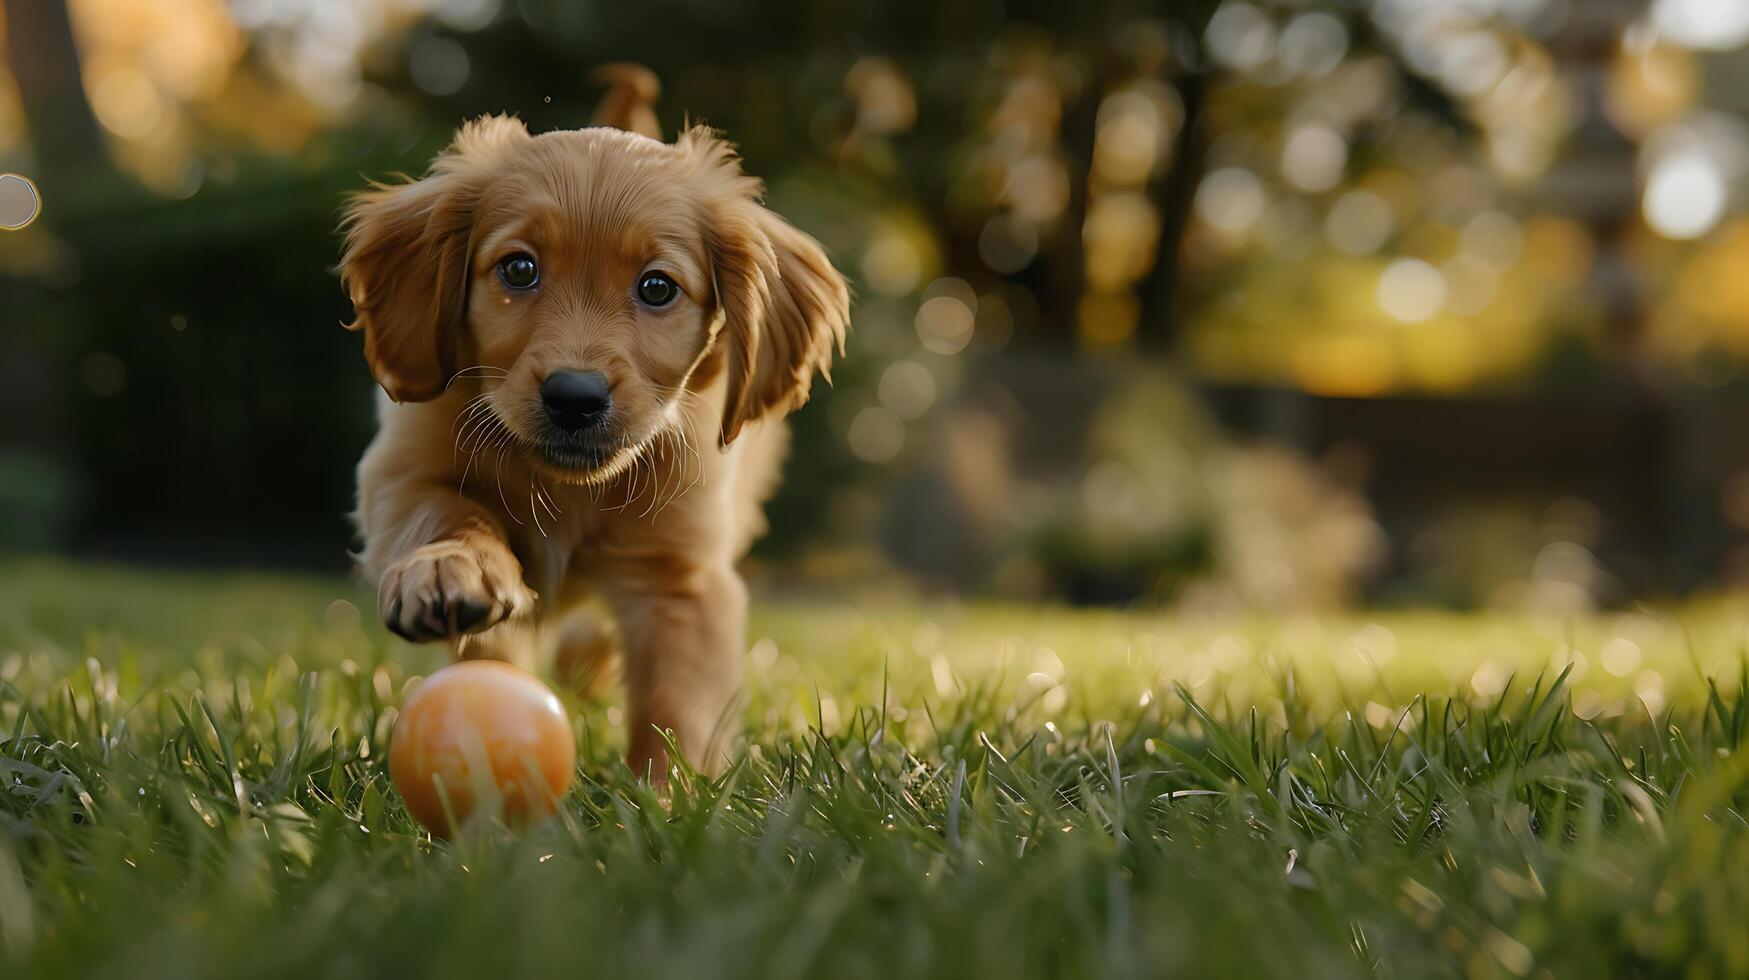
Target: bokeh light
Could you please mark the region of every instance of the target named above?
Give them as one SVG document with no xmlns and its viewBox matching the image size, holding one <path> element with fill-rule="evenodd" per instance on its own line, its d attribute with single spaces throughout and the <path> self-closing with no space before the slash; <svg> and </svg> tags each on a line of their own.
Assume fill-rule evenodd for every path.
<svg viewBox="0 0 1749 980">
<path fill-rule="evenodd" d="M 905 426 L 894 413 L 882 407 L 868 407 L 857 413 L 850 426 L 847 435 L 849 446 L 856 456 L 865 462 L 876 464 L 891 462 L 903 448 L 905 441 Z"/>
<path fill-rule="evenodd" d="M 1198 217 L 1212 227 L 1231 236 L 1242 236 L 1260 220 L 1268 203 L 1262 184 L 1251 171 L 1236 166 L 1215 170 L 1205 177 L 1196 195 L 1195 206 Z"/>
<path fill-rule="evenodd" d="M 1310 192 L 1321 192 L 1335 187 L 1342 179 L 1348 155 L 1347 145 L 1342 136 L 1330 127 L 1319 124 L 1309 124 L 1295 129 L 1289 134 L 1283 149 L 1281 168 L 1284 178 L 1297 189 Z"/>
<path fill-rule="evenodd" d="M 1727 50 L 1739 47 L 1749 40 L 1749 6 L 1735 0 L 1654 0 L 1651 7 L 1651 21 L 1656 30 L 1674 42 L 1688 47 L 1717 50 Z"/>
<path fill-rule="evenodd" d="M 410 77 L 419 89 L 433 96 L 451 95 L 460 90 L 467 81 L 470 65 L 466 51 L 456 39 L 439 36 L 430 36 L 417 41 L 410 47 L 408 68 Z"/>
<path fill-rule="evenodd" d="M 1390 206 L 1376 194 L 1364 189 L 1346 192 L 1333 203 L 1326 217 L 1324 228 L 1326 237 L 1332 247 L 1352 255 L 1364 255 L 1376 252 L 1384 246 L 1393 232 L 1394 218 Z"/>
<path fill-rule="evenodd" d="M 938 396 L 935 378 L 926 367 L 916 361 L 900 360 L 889 365 L 882 373 L 878 388 L 881 404 L 900 420 L 916 421 L 929 411 Z"/>
<path fill-rule="evenodd" d="M 925 299 L 920 305 L 916 316 L 916 329 L 919 340 L 925 348 L 936 354 L 950 355 L 958 353 L 970 343 L 974 332 L 976 297 L 962 281 L 954 280 L 948 285 L 943 285 L 943 280 L 931 285 L 933 289 L 941 290 L 938 294 Z"/>
<path fill-rule="evenodd" d="M 1434 316 L 1444 305 L 1447 293 L 1445 280 L 1437 268 L 1419 259 L 1403 258 L 1395 261 L 1385 268 L 1379 279 L 1377 293 L 1379 304 L 1389 315 L 1406 323 L 1418 323 Z"/>
<path fill-rule="evenodd" d="M 1718 165 L 1703 153 L 1693 150 L 1670 153 L 1655 164 L 1647 180 L 1644 198 L 1644 216 L 1653 229 L 1669 238 L 1690 239 L 1698 237 L 1714 227 L 1724 212 L 1726 189 Z"/>
</svg>

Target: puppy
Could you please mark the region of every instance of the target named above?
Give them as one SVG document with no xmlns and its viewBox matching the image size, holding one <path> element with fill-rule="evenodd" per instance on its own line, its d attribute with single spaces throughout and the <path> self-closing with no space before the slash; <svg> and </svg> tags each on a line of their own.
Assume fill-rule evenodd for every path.
<svg viewBox="0 0 1749 980">
<path fill-rule="evenodd" d="M 780 417 L 806 400 L 812 380 L 842 348 L 849 321 L 849 290 L 816 241 L 761 205 L 762 183 L 743 173 L 734 149 L 706 127 L 693 127 L 671 144 L 609 126 L 531 135 L 518 119 L 486 116 L 465 124 L 420 180 L 361 191 L 347 205 L 341 277 L 354 305 L 367 363 L 380 386 L 379 431 L 358 466 L 361 569 L 379 585 L 379 613 L 389 629 L 412 641 L 446 641 L 458 656 L 531 660 L 542 624 L 554 625 L 585 600 L 606 605 L 617 624 L 629 710 L 629 763 L 658 780 L 667 769 L 666 731 L 694 767 L 718 769 L 740 676 L 748 595 L 734 565 L 763 526 L 760 506 L 775 482 L 787 436 Z"/>
</svg>

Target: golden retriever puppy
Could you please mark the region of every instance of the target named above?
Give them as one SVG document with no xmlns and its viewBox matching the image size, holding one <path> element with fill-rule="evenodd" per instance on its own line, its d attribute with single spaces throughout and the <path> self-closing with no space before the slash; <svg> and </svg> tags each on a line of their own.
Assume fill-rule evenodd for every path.
<svg viewBox="0 0 1749 980">
<path fill-rule="evenodd" d="M 773 486 L 786 441 L 781 416 L 806 400 L 813 376 L 826 371 L 848 328 L 849 290 L 816 241 L 762 206 L 760 181 L 744 174 L 732 147 L 707 128 L 692 128 L 671 144 L 611 127 L 531 134 L 513 117 L 485 117 L 466 123 L 421 180 L 364 190 L 349 203 L 340 273 L 352 299 L 367 361 L 382 390 L 378 433 L 359 464 L 358 513 L 362 570 L 379 585 L 379 613 L 388 628 L 413 641 L 447 641 L 459 656 L 507 658 L 530 664 L 541 624 L 555 625 L 581 601 L 599 599 L 617 622 L 629 711 L 629 762 L 658 780 L 666 771 L 665 730 L 694 766 L 717 769 L 739 682 L 748 596 L 734 565 L 762 526 L 760 506 Z"/>
</svg>

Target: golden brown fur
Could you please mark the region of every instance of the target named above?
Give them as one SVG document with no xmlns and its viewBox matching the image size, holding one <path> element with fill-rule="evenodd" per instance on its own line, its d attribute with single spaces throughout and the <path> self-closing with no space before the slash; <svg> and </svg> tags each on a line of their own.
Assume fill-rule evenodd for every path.
<svg viewBox="0 0 1749 980">
<path fill-rule="evenodd" d="M 388 626 L 411 638 L 449 641 L 459 655 L 531 660 L 543 623 L 555 625 L 592 596 L 614 613 L 628 694 L 631 763 L 660 777 L 667 760 L 659 732 L 670 729 L 692 763 L 714 768 L 739 681 L 747 593 L 733 566 L 751 539 L 782 453 L 782 414 L 805 401 L 814 372 L 825 370 L 848 325 L 848 291 L 816 242 L 761 206 L 761 184 L 743 173 L 732 149 L 707 129 L 693 128 L 671 144 L 607 127 L 532 135 L 515 119 L 487 116 L 464 125 L 422 180 L 361 192 L 349 206 L 341 274 L 354 302 L 369 364 L 382 389 L 379 432 L 359 465 L 360 566 L 379 587 L 380 612 Z M 549 372 L 600 371 L 612 386 L 611 441 L 587 460 L 552 453 L 544 431 L 540 387 Z M 658 265 L 680 286 L 681 296 L 662 310 L 639 302 L 633 284 Z M 498 262 L 513 251 L 537 258 L 539 287 L 519 293 L 499 277 Z"/>
</svg>

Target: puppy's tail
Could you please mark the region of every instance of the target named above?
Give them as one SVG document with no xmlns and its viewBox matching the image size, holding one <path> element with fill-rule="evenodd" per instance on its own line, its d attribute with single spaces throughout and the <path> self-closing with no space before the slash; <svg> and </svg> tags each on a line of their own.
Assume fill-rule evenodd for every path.
<svg viewBox="0 0 1749 980">
<path fill-rule="evenodd" d="M 660 94 L 660 82 L 650 69 L 632 62 L 618 62 L 598 66 L 592 74 L 592 80 L 609 88 L 593 115 L 592 124 L 617 128 L 660 140 L 662 136 L 660 124 L 653 107 Z"/>
</svg>

